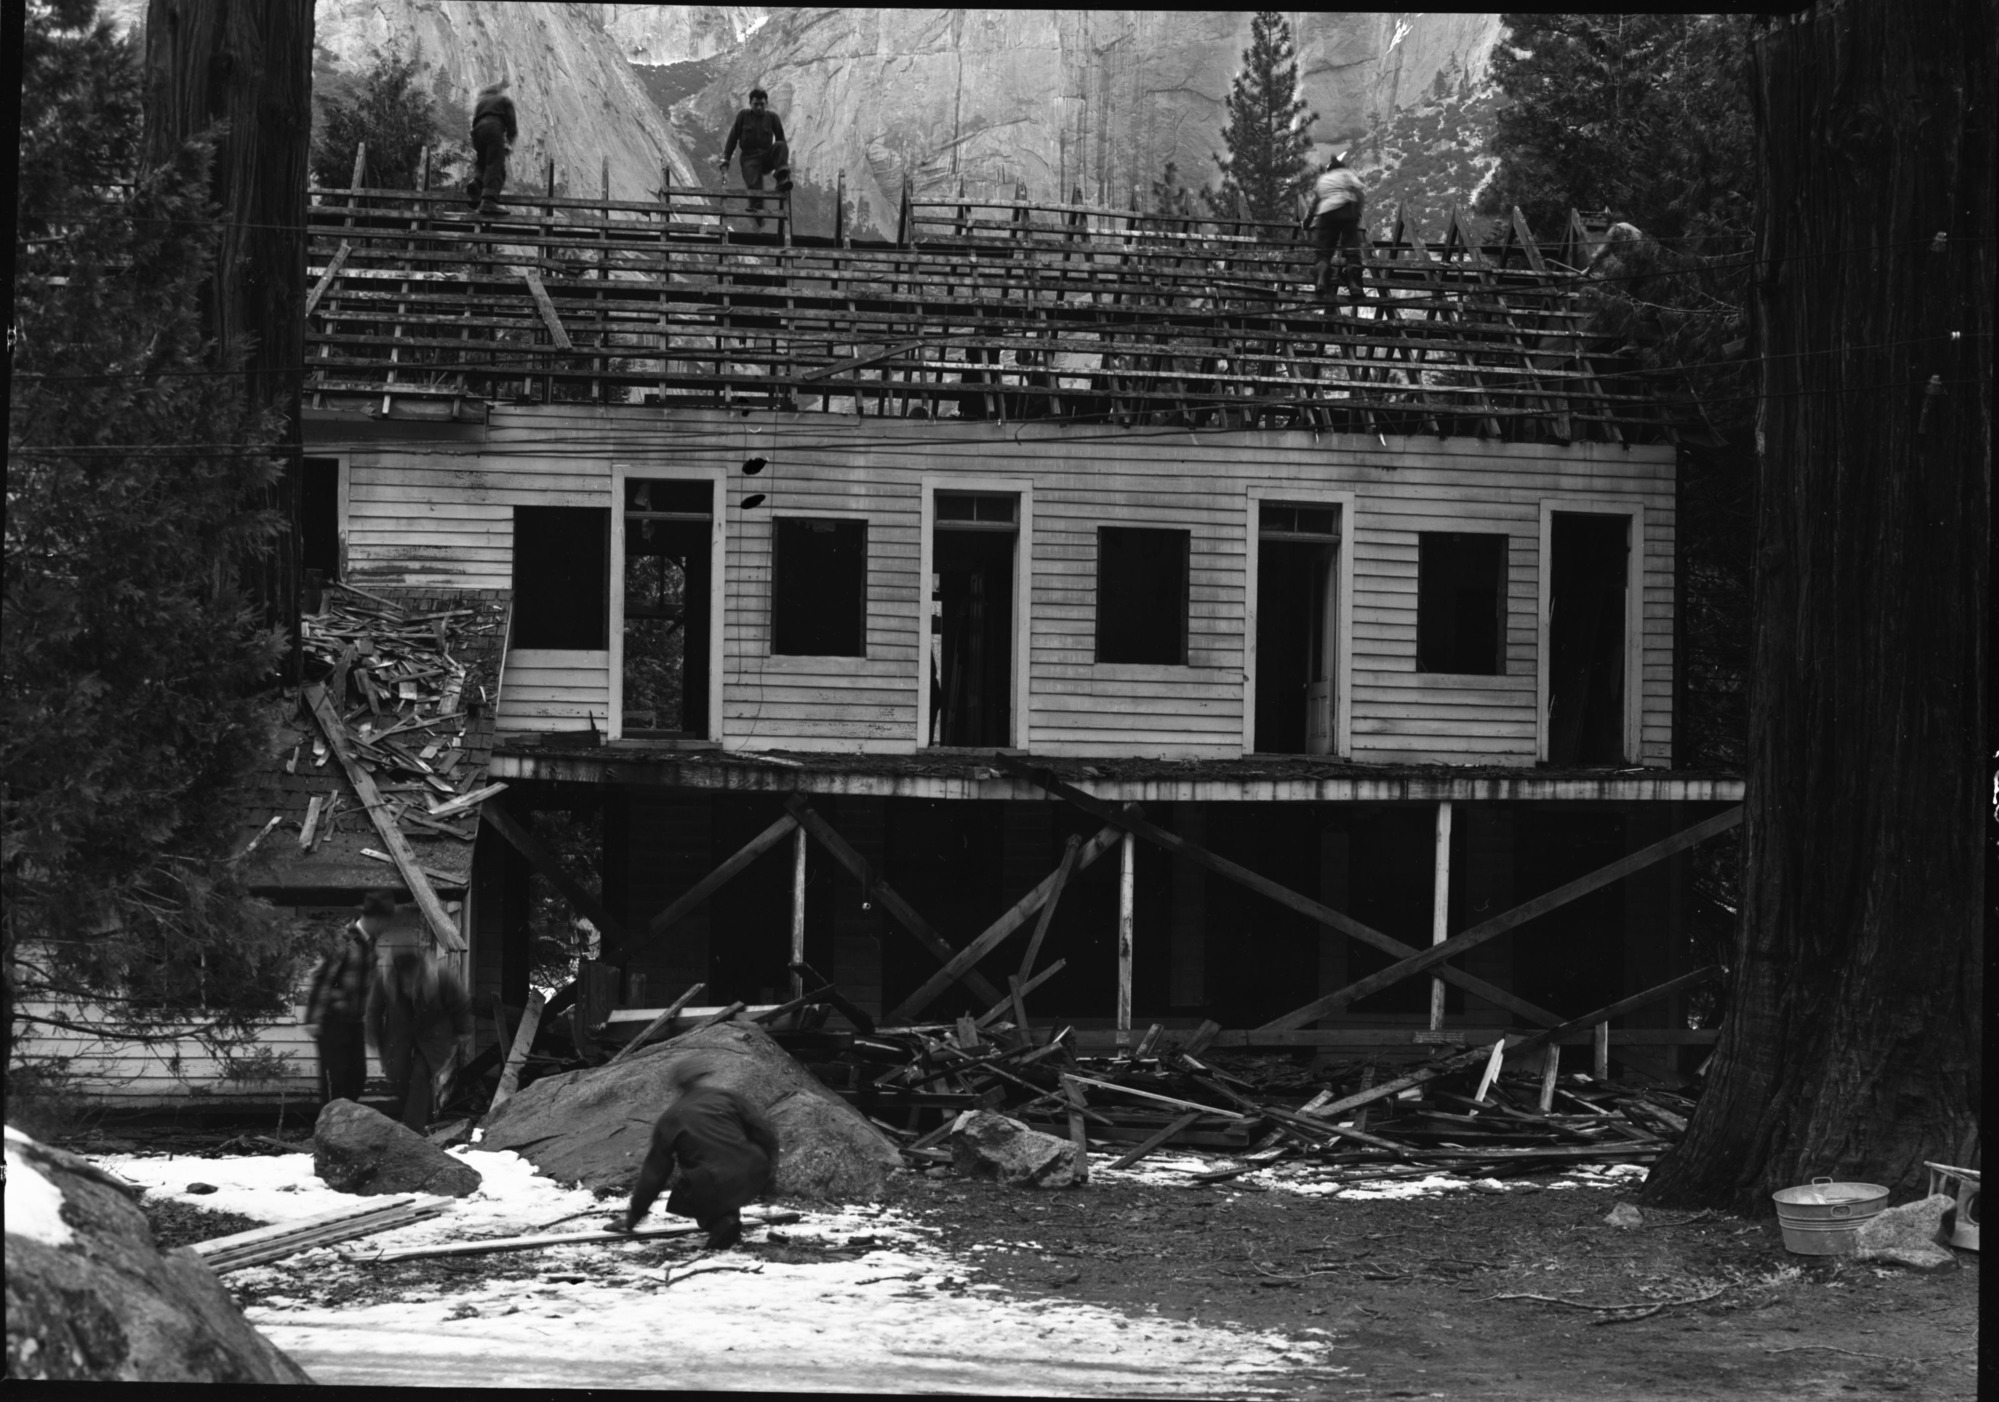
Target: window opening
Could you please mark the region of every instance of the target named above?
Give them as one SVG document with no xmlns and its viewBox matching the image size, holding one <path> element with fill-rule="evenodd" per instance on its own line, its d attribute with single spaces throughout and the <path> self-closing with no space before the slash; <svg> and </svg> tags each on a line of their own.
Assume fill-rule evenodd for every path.
<svg viewBox="0 0 1999 1402">
<path fill-rule="evenodd" d="M 1118 527 L 1101 527 L 1098 531 L 1096 654 L 1097 662 L 1185 665 L 1187 656 L 1189 531 L 1182 530 Z"/>
<path fill-rule="evenodd" d="M 1336 561 L 1339 538 L 1337 508 L 1266 502 L 1259 504 L 1257 591 L 1257 681 L 1253 749 L 1260 753 L 1327 754 L 1333 750 Z"/>
<path fill-rule="evenodd" d="M 608 649 L 610 512 L 605 508 L 516 506 L 513 510 L 514 541 L 512 582 L 514 599 L 511 645 L 517 648 L 564 650 Z"/>
<path fill-rule="evenodd" d="M 993 748 L 1011 743 L 1013 604 L 1018 498 L 1012 494 L 938 493 L 933 534 L 930 624 L 930 744 Z"/>
<path fill-rule="evenodd" d="M 1548 695 L 1549 763 L 1562 765 L 1616 764 L 1625 759 L 1625 622 L 1630 518 L 1622 515 L 1554 512 L 1551 535 Z"/>
<path fill-rule="evenodd" d="M 1503 675 L 1505 671 L 1505 611 L 1507 588 L 1507 537 L 1501 533 L 1419 533 L 1416 671 L 1429 673 Z"/>
<path fill-rule="evenodd" d="M 777 655 L 865 656 L 866 562 L 866 522 L 840 519 L 778 518 L 773 524 L 772 607 L 772 652 Z"/>
<path fill-rule="evenodd" d="M 627 478 L 625 489 L 625 543 L 622 675 L 622 733 L 629 737 L 707 735 L 712 565 L 712 486 L 709 482 Z"/>
</svg>

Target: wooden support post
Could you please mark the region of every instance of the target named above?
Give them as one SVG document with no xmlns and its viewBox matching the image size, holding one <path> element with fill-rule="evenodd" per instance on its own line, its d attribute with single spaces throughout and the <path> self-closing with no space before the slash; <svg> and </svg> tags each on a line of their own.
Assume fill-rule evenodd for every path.
<svg viewBox="0 0 1999 1402">
<path fill-rule="evenodd" d="M 804 947 L 807 859 L 807 834 L 801 826 L 794 834 L 790 944 L 791 980 L 791 994 L 794 999 L 802 995 L 804 989 L 803 980 L 796 967 L 804 958 Z"/>
<path fill-rule="evenodd" d="M 1593 1030 L 1593 1053 L 1592 1072 L 1595 1079 L 1599 1081 L 1607 1081 L 1609 1076 L 1609 1029 L 1607 1021 L 1597 1024 Z"/>
<path fill-rule="evenodd" d="M 698 982 L 685 991 L 658 1015 L 635 1037 L 614 1053 L 607 1064 L 615 1064 L 639 1050 L 660 1033 L 668 1029 L 681 1010 L 705 990 L 706 984 Z"/>
<path fill-rule="evenodd" d="M 1019 975 L 1008 975 L 1009 996 L 1017 1031 L 1024 1040 L 1031 1040 L 1032 1034 L 1025 1007 L 1022 981 Z"/>
<path fill-rule="evenodd" d="M 895 920 L 939 959 L 946 966 L 959 954 L 895 890 L 873 872 L 871 865 L 795 793 L 786 803 L 788 813 L 829 851 L 860 883 L 864 892 L 871 893 Z M 986 1003 L 999 1002 L 1004 995 L 973 968 L 965 969 L 961 979 Z"/>
<path fill-rule="evenodd" d="M 1121 840 L 1118 921 L 1117 1045 L 1121 1048 L 1129 1047 L 1131 1033 L 1135 874 L 1135 836 L 1126 831 Z"/>
<path fill-rule="evenodd" d="M 465 942 L 436 894 L 408 842 L 389 813 L 374 782 L 354 754 L 345 726 L 322 686 L 313 683 L 303 688 L 303 697 L 402 876 L 427 924 L 447 951 L 456 955 L 466 950 Z"/>
<path fill-rule="evenodd" d="M 1448 919 L 1450 872 L 1450 847 L 1452 824 L 1452 803 L 1444 799 L 1437 806 L 1435 822 L 1435 845 L 1433 874 L 1432 946 L 1443 943 L 1448 936 Z M 1442 1029 L 1444 1016 L 1446 983 L 1440 976 L 1431 980 L 1429 1027 L 1433 1031 Z"/>
<path fill-rule="evenodd" d="M 1086 1103 L 1082 1088 L 1072 1076 L 1062 1075 L 1061 1082 L 1064 1096 L 1068 1106 L 1068 1125 L 1071 1142 L 1076 1148 L 1079 1161 L 1087 1165 L 1088 1144 L 1083 1117 L 1083 1110 Z"/>
<path fill-rule="evenodd" d="M 1545 1049 L 1537 1110 L 1545 1115 L 1552 1111 L 1552 1103 L 1559 1076 L 1560 1046 L 1552 1044 Z"/>
<path fill-rule="evenodd" d="M 539 990 L 530 990 L 526 1011 L 515 1031 L 512 1045 L 503 1068 L 500 1081 L 487 1112 L 489 1116 L 500 1108 L 516 1091 L 521 1070 L 532 1043 L 544 1009 L 544 999 Z"/>
</svg>

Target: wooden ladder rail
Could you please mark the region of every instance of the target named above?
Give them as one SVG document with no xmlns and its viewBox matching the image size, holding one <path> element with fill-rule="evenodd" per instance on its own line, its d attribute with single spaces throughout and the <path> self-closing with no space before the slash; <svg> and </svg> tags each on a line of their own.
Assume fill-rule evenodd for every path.
<svg viewBox="0 0 1999 1402">
<path fill-rule="evenodd" d="M 1419 233 L 1411 226 L 1408 233 L 1412 251 L 1423 267 L 1425 281 L 1431 290 L 1434 303 L 1450 304 L 1443 278 L 1442 261 L 1434 257 Z M 1489 411 L 1491 407 L 1485 391 L 1485 382 L 1467 353 L 1460 353 L 1465 355 L 1465 367 L 1471 381 L 1479 407 Z M 1462 316 L 1454 311 L 1441 312 L 1434 304 L 1426 313 L 1426 320 L 1434 323 L 1442 317 L 1446 324 L 1463 328 L 1465 324 Z M 1483 426 L 1495 440 L 1504 435 L 1499 419 L 1488 412 L 1482 415 Z"/>
</svg>

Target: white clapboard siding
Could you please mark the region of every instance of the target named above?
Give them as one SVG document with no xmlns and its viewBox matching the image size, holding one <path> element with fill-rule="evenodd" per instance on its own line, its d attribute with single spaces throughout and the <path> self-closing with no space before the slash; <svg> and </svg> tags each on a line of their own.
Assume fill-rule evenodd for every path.
<svg viewBox="0 0 1999 1402">
<path fill-rule="evenodd" d="M 511 582 L 511 508 L 523 504 L 611 506 L 611 463 L 648 459 L 663 428 L 674 435 L 673 464 L 725 473 L 722 727 L 725 746 L 877 751 L 916 748 L 920 719 L 916 680 L 927 637 L 929 581 L 922 577 L 923 480 L 1002 477 L 1032 484 L 1028 596 L 1026 745 L 1048 753 L 1229 757 L 1242 752 L 1254 520 L 1249 494 L 1318 502 L 1345 493 L 1341 548 L 1351 571 L 1344 685 L 1352 757 L 1372 761 L 1530 764 L 1534 761 L 1541 506 L 1643 505 L 1640 760 L 1661 765 L 1670 758 L 1674 597 L 1673 450 L 1664 447 L 1558 446 L 1290 432 L 1183 432 L 894 420 L 813 414 L 743 417 L 718 411 L 550 404 L 492 408 L 484 442 L 408 448 L 351 445 L 349 548 L 358 576 L 506 586 Z M 770 656 L 771 519 L 816 514 L 868 522 L 865 658 Z M 1443 678 L 1415 671 L 1417 539 L 1424 531 L 1497 532 L 1508 536 L 1503 675 Z M 1097 530 L 1114 525 L 1186 530 L 1190 535 L 1187 667 L 1134 668 L 1095 663 Z M 572 729 L 608 714 L 612 678 L 599 654 L 510 656 L 500 730 Z M 768 456 L 772 467 L 752 479 L 739 469 L 748 455 Z"/>
<path fill-rule="evenodd" d="M 495 734 L 586 729 L 592 717 L 600 731 L 607 726 L 610 689 L 608 650 L 512 649 L 508 653 L 500 703 L 495 718 Z"/>
<path fill-rule="evenodd" d="M 297 1007 L 290 1018 L 257 1025 L 249 1043 L 233 1051 L 229 1059 L 219 1058 L 190 1036 L 145 1042 L 34 1023 L 25 1024 L 25 1040 L 17 1042 L 16 1053 L 29 1058 L 66 1058 L 68 1083 L 81 1098 L 108 1107 L 142 1108 L 237 1101 L 262 1103 L 312 1099 L 318 1095 L 318 1061 L 310 1030 L 299 1023 Z M 58 1013 L 73 1022 L 110 1024 L 101 1008 L 25 1001 L 17 1009 L 30 1018 Z"/>
</svg>

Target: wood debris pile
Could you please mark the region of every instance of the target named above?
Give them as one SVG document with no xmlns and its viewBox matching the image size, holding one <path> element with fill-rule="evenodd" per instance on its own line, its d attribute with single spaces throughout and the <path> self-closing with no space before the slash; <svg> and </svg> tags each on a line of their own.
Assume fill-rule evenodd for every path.
<svg viewBox="0 0 1999 1402">
<path fill-rule="evenodd" d="M 484 784 L 480 766 L 465 764 L 470 710 L 490 699 L 478 667 L 459 660 L 453 652 L 472 636 L 491 632 L 499 623 L 469 606 L 417 611 L 345 585 L 329 586 L 320 612 L 302 617 L 301 629 L 308 676 L 324 676 L 325 698 L 341 729 L 336 737 L 322 728 L 311 736 L 309 765 L 320 769 L 348 757 L 371 779 L 394 823 L 470 843 L 476 834 L 472 823 L 455 823 L 501 787 Z M 329 798 L 313 798 L 299 836 L 300 848 L 308 854 L 320 846 L 353 797 L 337 789 Z M 464 886 L 468 873 L 425 869 L 428 879 L 447 886 Z M 364 848 L 364 855 L 394 865 L 394 854 Z M 286 768 L 294 773 L 304 756 L 295 751 Z"/>
</svg>

